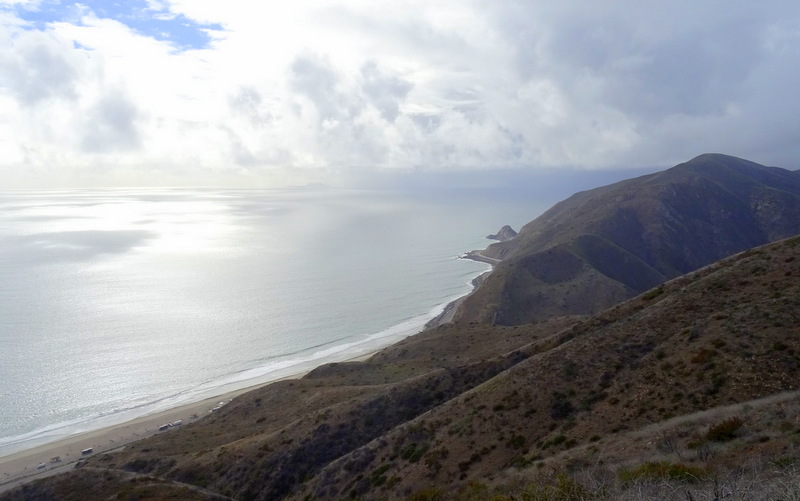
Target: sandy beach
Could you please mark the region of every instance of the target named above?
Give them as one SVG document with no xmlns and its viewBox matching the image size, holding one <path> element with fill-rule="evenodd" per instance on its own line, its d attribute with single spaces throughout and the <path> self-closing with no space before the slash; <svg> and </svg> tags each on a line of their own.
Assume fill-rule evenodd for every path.
<svg viewBox="0 0 800 501">
<path fill-rule="evenodd" d="M 111 451 L 143 438 L 159 433 L 167 433 L 171 430 L 159 431 L 159 426 L 181 420 L 184 425 L 201 418 L 221 403 L 227 403 L 238 395 L 270 383 L 265 383 L 185 405 L 168 410 L 148 415 L 123 423 L 98 430 L 74 435 L 0 458 L 0 492 L 35 478 L 68 471 L 83 457 L 82 451 L 91 447 L 93 455 Z M 59 462 L 50 462 L 55 457 L 61 458 Z M 41 464 L 45 464 L 44 468 L 36 468 Z M 302 373 L 292 377 L 302 377 Z"/>
<path fill-rule="evenodd" d="M 77 434 L 26 450 L 0 457 L 0 493 L 34 479 L 70 471 L 84 456 L 81 451 L 92 448 L 91 455 L 103 454 L 158 433 L 170 433 L 170 428 L 159 432 L 159 426 L 180 421 L 182 426 L 202 418 L 210 413 L 215 407 L 227 404 L 237 396 L 280 380 L 300 378 L 309 372 L 305 371 L 293 375 L 235 390 L 199 401 L 140 417 L 127 422 L 88 432 Z M 372 356 L 375 352 L 351 358 L 344 361 L 364 361 Z M 57 456 L 61 460 L 52 462 Z"/>
<path fill-rule="evenodd" d="M 180 427 L 195 421 L 209 414 L 215 407 L 227 404 L 237 396 L 280 380 L 300 378 L 309 372 L 307 368 L 294 374 L 255 384 L 163 411 L 150 414 L 122 423 L 96 430 L 72 435 L 25 450 L 0 457 L 0 493 L 32 480 L 69 471 L 83 458 L 88 457 L 81 452 L 91 448 L 91 455 L 103 454 L 122 448 L 126 445 L 159 433 L 169 433 L 171 428 L 158 430 L 163 425 L 180 421 Z M 450 302 L 441 314 L 427 323 L 423 330 L 451 322 L 458 308 L 469 294 Z M 339 361 L 366 361 L 379 350 Z M 472 280 L 473 290 L 491 273 L 487 271 Z M 491 261 L 470 253 L 465 258 L 496 264 Z"/>
</svg>

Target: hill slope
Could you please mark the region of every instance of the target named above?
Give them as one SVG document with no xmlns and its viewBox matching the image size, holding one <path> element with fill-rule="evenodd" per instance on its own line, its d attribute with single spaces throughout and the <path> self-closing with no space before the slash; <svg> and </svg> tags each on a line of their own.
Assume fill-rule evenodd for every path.
<svg viewBox="0 0 800 501">
<path fill-rule="evenodd" d="M 49 492 L 72 492 L 77 500 L 88 491 L 72 491 L 70 486 L 101 485 L 103 493 L 139 493 L 142 485 L 157 499 L 173 497 L 188 485 L 203 489 L 202 496 L 220 495 L 234 499 L 445 499 L 448 491 L 458 500 L 477 485 L 511 495 L 554 471 L 570 472 L 602 461 L 613 479 L 655 457 L 666 430 L 676 430 L 672 450 L 678 451 L 681 468 L 722 479 L 733 465 L 744 466 L 755 460 L 785 461 L 799 453 L 800 405 L 796 396 L 800 377 L 800 236 L 740 254 L 675 280 L 591 318 L 571 318 L 523 327 L 445 326 L 412 337 L 364 362 L 324 366 L 301 380 L 281 382 L 244 395 L 206 419 L 133 445 L 120 452 L 91 458 L 79 471 L 30 484 L 0 499 L 51 499 Z M 735 415 L 746 434 L 736 440 L 718 444 L 707 437 L 714 425 L 724 424 L 728 407 L 738 403 L 752 403 Z M 683 428 L 669 423 L 685 415 Z M 756 405 L 753 400 L 772 396 L 774 400 Z M 712 408 L 716 414 L 691 417 Z"/>
<path fill-rule="evenodd" d="M 663 286 L 545 339 L 549 349 L 542 350 L 543 341 L 519 349 L 527 357 L 502 373 L 327 466 L 303 489 L 317 499 L 336 499 L 353 491 L 366 498 L 403 498 L 427 484 L 448 492 L 464 486 L 471 480 L 502 482 L 509 469 L 527 468 L 544 459 L 580 447 L 582 465 L 593 461 L 585 453 L 585 447 L 596 442 L 613 449 L 616 437 L 680 416 L 800 389 L 800 238 L 796 237 L 725 260 Z M 793 435 L 797 429 L 794 423 L 784 432 L 782 447 L 769 447 L 783 455 L 796 448 Z M 391 489 L 369 476 L 380 471 Z M 715 468 L 701 461 L 699 466 Z"/>
<path fill-rule="evenodd" d="M 466 300 L 456 316 L 457 321 L 475 321 L 517 325 L 554 316 L 573 314 L 594 314 L 670 279 L 694 270 L 737 252 L 800 233 L 800 173 L 769 167 L 725 155 L 706 154 L 665 171 L 579 193 L 558 204 L 524 227 L 514 239 L 490 245 L 482 254 L 502 261 L 477 291 Z"/>
<path fill-rule="evenodd" d="M 282 381 L 248 393 L 205 418 L 109 453 L 90 458 L 74 472 L 34 482 L 0 496 L 0 500 L 71 499 L 362 499 L 623 499 L 632 491 L 631 479 L 653 478 L 665 489 L 648 499 L 702 499 L 686 493 L 691 479 L 713 487 L 746 466 L 761 478 L 787 479 L 784 470 L 775 471 L 774 464 L 789 465 L 800 455 L 800 399 L 800 237 L 794 237 L 737 254 L 670 281 L 593 316 L 562 316 L 517 327 L 464 322 L 432 328 L 383 350 L 367 361 L 325 365 L 298 380 Z M 686 242 L 676 256 L 709 256 L 762 231 L 761 238 L 773 238 L 792 229 L 795 173 L 763 167 L 763 181 L 753 182 L 753 165 L 743 161 L 741 182 L 735 183 L 725 156 L 725 192 L 738 201 L 747 192 L 764 207 L 757 225 L 742 224 L 735 237 L 713 236 L 707 248 Z M 553 240 L 563 240 L 566 255 L 588 262 L 564 229 L 569 227 L 564 211 L 598 215 L 601 224 L 576 223 L 575 237 L 616 219 L 603 216 L 617 213 L 612 207 L 585 208 L 619 189 L 620 183 L 553 210 Z M 527 273 L 526 257 L 549 252 L 529 228 L 549 228 L 547 223 L 534 221 L 512 240 L 491 248 L 505 259 L 496 269 L 512 281 L 516 272 Z M 693 191 L 684 189 L 685 176 L 712 190 L 716 156 L 710 156 L 711 166 L 676 168 L 661 174 L 679 178 L 671 208 L 695 209 L 700 203 L 692 197 L 683 207 L 675 202 Z M 705 209 L 695 215 L 673 212 L 674 227 L 655 225 L 636 242 L 704 230 Z M 664 279 L 675 262 L 670 252 L 644 267 Z M 666 189 L 662 178 L 634 179 L 632 201 L 648 182 L 659 193 Z M 574 266 L 534 268 L 554 284 Z M 579 482 L 578 473 L 588 471 L 604 485 L 577 496 L 591 485 Z M 597 287 L 611 285 L 609 276 L 594 269 Z M 782 495 L 746 496 L 725 499 L 780 499 Z M 568 285 L 588 287 L 583 280 Z"/>
</svg>

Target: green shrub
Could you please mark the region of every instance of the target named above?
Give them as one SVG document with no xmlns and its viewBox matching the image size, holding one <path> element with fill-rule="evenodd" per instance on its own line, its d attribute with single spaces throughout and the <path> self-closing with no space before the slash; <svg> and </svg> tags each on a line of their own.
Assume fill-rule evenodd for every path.
<svg viewBox="0 0 800 501">
<path fill-rule="evenodd" d="M 638 480 L 672 480 L 690 483 L 696 482 L 706 477 L 707 473 L 704 469 L 679 463 L 659 462 L 646 462 L 634 468 L 620 470 L 619 475 L 620 480 L 625 484 L 631 484 Z"/>
</svg>

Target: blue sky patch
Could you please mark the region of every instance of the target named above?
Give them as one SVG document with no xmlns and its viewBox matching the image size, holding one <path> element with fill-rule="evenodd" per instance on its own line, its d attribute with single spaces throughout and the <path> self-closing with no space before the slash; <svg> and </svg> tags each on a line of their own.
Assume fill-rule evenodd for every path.
<svg viewBox="0 0 800 501">
<path fill-rule="evenodd" d="M 200 49 L 208 47 L 212 39 L 208 32 L 224 30 L 220 24 L 203 24 L 195 22 L 181 14 L 176 15 L 166 10 L 151 9 L 144 0 L 121 1 L 87 0 L 80 2 L 61 2 L 57 0 L 44 0 L 36 10 L 28 9 L 17 5 L 14 9 L 20 18 L 30 23 L 35 29 L 43 29 L 50 22 L 62 22 L 79 23 L 81 16 L 91 10 L 99 18 L 112 19 L 124 24 L 140 34 L 173 44 L 178 50 Z"/>
</svg>

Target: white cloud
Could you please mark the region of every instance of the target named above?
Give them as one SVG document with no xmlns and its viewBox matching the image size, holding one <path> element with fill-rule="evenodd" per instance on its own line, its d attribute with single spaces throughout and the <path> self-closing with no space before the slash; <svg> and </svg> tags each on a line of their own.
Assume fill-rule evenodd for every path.
<svg viewBox="0 0 800 501">
<path fill-rule="evenodd" d="M 365 169 L 462 169 L 670 165 L 705 151 L 720 151 L 796 168 L 800 117 L 793 95 L 800 65 L 800 7 L 775 0 L 751 5 L 680 1 L 658 6 L 622 0 L 601 3 L 455 0 L 378 3 L 365 0 L 341 2 L 305 1 L 269 6 L 242 1 L 148 0 L 151 15 L 220 26 L 206 48 L 182 49 L 167 41 L 153 39 L 117 20 L 103 18 L 83 7 L 46 24 L 25 22 L 22 10 L 38 8 L 40 2 L 0 2 L 0 132 L 0 176 L 36 184 L 39 174 L 61 182 L 80 182 L 96 174 L 95 183 L 219 183 L 251 185 L 349 174 Z"/>
</svg>

